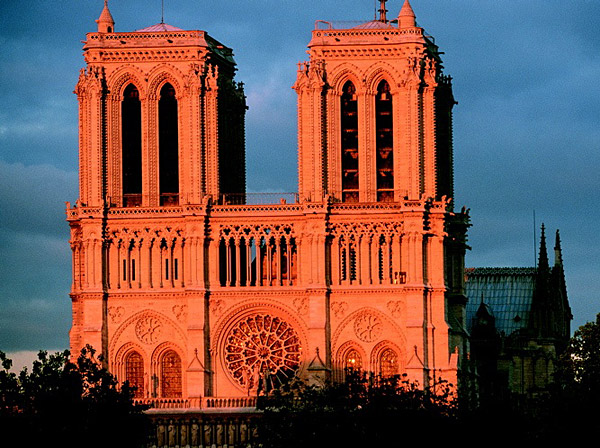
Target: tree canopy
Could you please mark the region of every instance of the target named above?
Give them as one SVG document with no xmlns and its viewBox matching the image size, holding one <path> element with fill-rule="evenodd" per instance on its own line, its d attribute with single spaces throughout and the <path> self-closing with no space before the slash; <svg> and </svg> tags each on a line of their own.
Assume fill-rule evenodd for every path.
<svg viewBox="0 0 600 448">
<path fill-rule="evenodd" d="M 51 354 L 41 350 L 30 371 L 25 367 L 18 375 L 10 370 L 12 363 L 5 353 L 0 352 L 2 367 L 0 371 L 0 425 L 4 443 L 9 440 L 17 446 L 84 446 L 88 447 L 105 446 L 124 446 L 133 447 L 142 445 L 145 441 L 147 421 L 142 407 L 134 404 L 132 388 L 126 383 L 120 385 L 114 376 L 102 367 L 92 347 L 85 347 L 76 360 L 71 363 L 69 351 Z"/>
<path fill-rule="evenodd" d="M 597 438 L 597 424 L 600 402 L 600 314 L 598 314 L 595 322 L 589 322 L 578 328 L 570 340 L 565 351 L 558 360 L 556 365 L 555 380 L 545 401 L 540 407 L 541 412 L 538 420 L 542 423 L 541 432 L 548 440 L 567 439 L 571 441 L 584 440 L 589 437 Z"/>
<path fill-rule="evenodd" d="M 301 381 L 295 381 L 274 391 L 268 397 L 260 397 L 259 406 L 264 412 L 259 431 L 260 441 L 263 445 L 273 448 L 285 447 L 354 446 L 393 446 L 389 442 L 435 440 L 437 433 L 440 437 L 457 424 L 457 407 L 448 384 L 442 382 L 434 389 L 420 389 L 417 384 L 411 383 L 403 376 L 384 378 L 362 372 L 348 371 L 344 383 L 329 383 L 324 386 L 313 386 Z"/>
</svg>

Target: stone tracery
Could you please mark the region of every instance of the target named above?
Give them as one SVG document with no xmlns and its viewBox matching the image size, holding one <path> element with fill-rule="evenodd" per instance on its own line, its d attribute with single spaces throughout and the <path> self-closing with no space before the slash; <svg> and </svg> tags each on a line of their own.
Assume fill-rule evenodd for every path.
<svg viewBox="0 0 600 448">
<path fill-rule="evenodd" d="M 392 222 L 364 223 L 337 222 L 329 225 L 329 231 L 332 235 L 331 242 L 331 255 L 332 259 L 331 278 L 331 284 L 336 285 L 363 284 L 398 284 L 404 282 L 405 274 L 398 269 L 401 265 L 401 244 L 403 229 L 402 223 Z"/>
<path fill-rule="evenodd" d="M 296 283 L 297 275 L 297 247 L 294 226 L 285 224 L 269 225 L 258 224 L 256 225 L 235 226 L 231 225 L 221 226 L 219 247 L 220 255 L 220 286 L 290 286 Z"/>
<path fill-rule="evenodd" d="M 237 384 L 245 388 L 258 387 L 257 381 L 259 377 L 275 386 L 285 383 L 295 375 L 300 366 L 302 349 L 298 335 L 292 326 L 283 319 L 266 312 L 257 312 L 249 315 L 239 320 L 229 331 L 225 339 L 224 352 L 224 360 L 227 370 Z"/>
</svg>

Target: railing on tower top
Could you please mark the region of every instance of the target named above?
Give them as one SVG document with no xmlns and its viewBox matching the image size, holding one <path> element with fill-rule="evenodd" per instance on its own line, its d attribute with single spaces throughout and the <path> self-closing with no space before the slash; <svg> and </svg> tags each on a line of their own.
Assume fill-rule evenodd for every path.
<svg viewBox="0 0 600 448">
<path fill-rule="evenodd" d="M 294 192 L 288 193 L 229 193 L 221 194 L 217 200 L 217 205 L 251 205 L 274 204 L 295 204 L 299 202 L 299 194 Z"/>
<path fill-rule="evenodd" d="M 352 30 L 353 34 L 368 35 L 378 35 L 382 32 L 390 32 L 394 34 L 403 35 L 406 31 L 398 27 L 398 23 L 397 19 L 387 20 L 385 23 L 388 27 L 378 25 L 379 20 L 375 19 L 374 20 L 350 21 L 337 21 L 315 20 L 314 32 L 326 33 L 322 36 L 338 36 L 341 34 L 347 34 L 348 30 Z M 422 35 L 435 44 L 435 38 L 428 33 L 417 22 L 417 28 L 422 29 Z"/>
</svg>

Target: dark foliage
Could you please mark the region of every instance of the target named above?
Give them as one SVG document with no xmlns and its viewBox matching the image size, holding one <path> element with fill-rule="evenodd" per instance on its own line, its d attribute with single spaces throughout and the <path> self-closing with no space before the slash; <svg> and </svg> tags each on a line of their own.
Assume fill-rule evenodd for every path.
<svg viewBox="0 0 600 448">
<path fill-rule="evenodd" d="M 3 435 L 3 441 L 8 446 L 47 446 L 76 447 L 125 446 L 130 447 L 141 446 L 145 440 L 147 423 L 142 407 L 133 403 L 133 391 L 127 384 L 119 385 L 114 376 L 101 366 L 99 360 L 95 359 L 95 351 L 89 346 L 83 349 L 76 362 L 69 362 L 71 354 L 67 351 L 50 355 L 46 352 L 40 351 L 30 373 L 25 367 L 18 375 L 9 371 L 12 362 L 0 351 L 0 359 L 3 368 L 0 372 L 0 429 Z"/>
<path fill-rule="evenodd" d="M 567 440 L 572 442 L 593 440 L 597 438 L 597 427 L 600 414 L 598 407 L 600 400 L 600 314 L 598 314 L 595 322 L 589 322 L 578 329 L 570 340 L 568 346 L 556 364 L 555 380 L 547 396 L 543 399 L 538 407 L 539 433 L 539 438 L 545 441 Z"/>
<path fill-rule="evenodd" d="M 461 418 L 466 425 L 472 429 L 471 434 L 483 437 L 495 433 L 494 440 L 501 443 L 533 443 L 537 445 L 567 443 L 571 445 L 597 439 L 597 424 L 600 414 L 597 407 L 600 400 L 600 313 L 594 322 L 588 323 L 578 329 L 570 340 L 564 353 L 561 354 L 556 363 L 554 380 L 546 390 L 540 390 L 538 394 L 530 396 L 495 397 L 494 401 L 471 412 Z"/>
<path fill-rule="evenodd" d="M 458 426 L 456 403 L 451 394 L 451 386 L 441 382 L 434 390 L 422 390 L 402 377 L 380 378 L 360 372 L 348 372 L 344 383 L 327 384 L 323 387 L 309 386 L 302 382 L 296 381 L 275 391 L 268 397 L 260 397 L 259 406 L 264 412 L 259 429 L 260 442 L 267 448 L 280 448 L 334 446 L 399 446 L 407 443 L 426 440 L 430 442 L 441 441 Z"/>
</svg>

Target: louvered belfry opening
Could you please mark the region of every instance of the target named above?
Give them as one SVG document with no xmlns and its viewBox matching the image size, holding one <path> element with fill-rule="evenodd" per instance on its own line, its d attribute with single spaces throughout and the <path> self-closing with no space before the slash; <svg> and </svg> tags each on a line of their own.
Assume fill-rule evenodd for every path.
<svg viewBox="0 0 600 448">
<path fill-rule="evenodd" d="M 377 202 L 392 202 L 394 199 L 394 172 L 393 168 L 394 164 L 393 153 L 393 121 L 392 96 L 390 92 L 390 87 L 387 81 L 383 80 L 378 85 L 375 104 L 376 114 L 376 153 L 377 187 Z"/>
<path fill-rule="evenodd" d="M 341 131 L 342 169 L 342 201 L 347 202 L 359 202 L 359 168 L 358 145 L 358 114 L 356 88 L 352 82 L 349 81 L 344 84 L 341 100 Z"/>
<path fill-rule="evenodd" d="M 179 201 L 179 181 L 178 158 L 178 107 L 175 90 L 171 84 L 166 83 L 162 88 L 160 92 L 159 109 L 159 157 L 160 205 L 178 205 Z"/>
<path fill-rule="evenodd" d="M 141 121 L 141 104 L 139 98 L 139 92 L 135 85 L 129 84 L 124 91 L 121 107 L 122 153 L 122 166 L 123 206 L 128 207 L 141 205 L 142 192 L 142 154 Z"/>
</svg>

